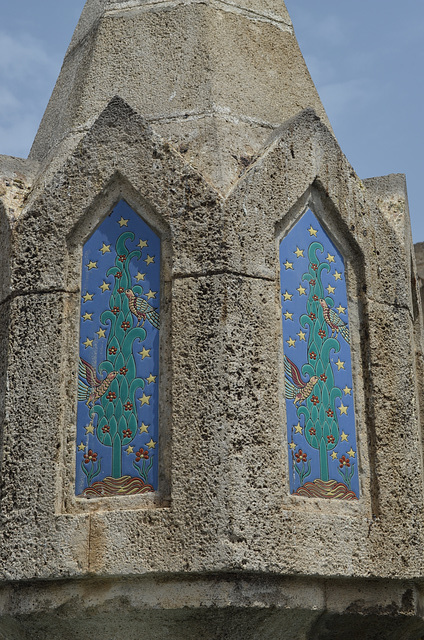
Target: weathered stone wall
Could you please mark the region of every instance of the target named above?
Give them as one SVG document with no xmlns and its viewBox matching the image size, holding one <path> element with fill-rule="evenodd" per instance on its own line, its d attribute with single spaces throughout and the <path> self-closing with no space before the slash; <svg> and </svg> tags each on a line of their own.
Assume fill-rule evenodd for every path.
<svg viewBox="0 0 424 640">
<path fill-rule="evenodd" d="M 211 638 L 304 640 L 355 639 L 419 640 L 424 634 L 422 595 L 424 533 L 421 405 L 423 394 L 422 319 L 404 176 L 394 175 L 360 181 L 338 146 L 300 54 L 284 4 L 246 2 L 152 3 L 88 0 L 28 161 L 0 157 L 0 637 L 37 640 L 92 638 Z M 91 499 L 75 497 L 75 448 L 82 246 L 121 198 L 146 220 L 161 238 L 160 482 L 158 494 Z M 345 257 L 360 479 L 360 500 L 349 502 L 298 497 L 289 492 L 279 270 L 278 243 L 309 206 Z"/>
<path fill-rule="evenodd" d="M 217 612 L 217 620 L 237 620 L 241 601 L 234 593 L 242 587 L 242 605 L 250 608 L 246 620 L 256 627 L 250 636 L 233 626 L 233 637 L 272 637 L 273 629 L 284 625 L 280 638 L 337 638 L 337 625 L 355 624 L 366 615 L 373 630 L 417 639 L 424 628 L 419 616 L 423 509 L 420 418 L 415 375 L 414 308 L 411 286 L 411 246 L 401 244 L 400 230 L 377 204 L 376 184 L 359 181 L 330 133 L 311 110 L 288 122 L 225 199 L 163 141 L 122 100 L 113 101 L 49 183 L 37 178 L 12 229 L 10 295 L 5 304 L 7 388 L 4 404 L 2 489 L 2 560 L 4 625 L 13 618 L 36 638 L 67 634 L 56 613 L 46 617 L 45 601 L 56 610 L 68 603 L 67 627 L 84 630 L 88 615 L 96 627 L 101 613 L 105 629 L 121 610 L 132 617 L 134 596 L 146 583 L 164 612 L 152 620 L 151 638 L 158 637 L 165 626 L 175 638 L 182 633 L 177 601 L 171 606 L 162 576 L 186 576 L 177 586 L 189 625 L 184 637 L 196 637 L 209 618 L 198 611 L 205 576 L 215 574 L 214 591 L 205 606 Z M 81 243 L 120 197 L 125 199 L 160 231 L 164 248 L 162 399 L 163 478 L 159 500 L 130 497 L 86 501 L 73 497 L 76 383 Z M 343 249 L 347 265 L 361 476 L 361 499 L 357 504 L 305 499 L 288 495 L 278 277 L 278 239 L 309 203 Z M 257 599 L 252 611 L 244 598 L 251 591 L 274 593 L 271 599 Z M 90 598 L 81 600 L 79 578 L 91 575 Z M 136 617 L 122 627 L 129 638 L 146 618 Z M 386 178 L 384 194 L 397 193 L 398 178 Z M 27 597 L 17 597 L 12 583 L 28 583 Z M 296 583 L 286 576 L 302 576 L 299 600 L 292 600 Z M 130 577 L 136 582 L 122 584 L 126 596 L 120 595 L 120 580 Z M 358 637 L 376 637 L 358 625 Z M 282 611 L 270 616 L 268 606 Z M 281 588 L 289 583 L 291 596 Z"/>
<path fill-rule="evenodd" d="M 420 292 L 422 307 L 424 303 L 424 243 L 422 242 L 414 245 L 417 271 L 418 281 L 418 286 Z"/>
</svg>

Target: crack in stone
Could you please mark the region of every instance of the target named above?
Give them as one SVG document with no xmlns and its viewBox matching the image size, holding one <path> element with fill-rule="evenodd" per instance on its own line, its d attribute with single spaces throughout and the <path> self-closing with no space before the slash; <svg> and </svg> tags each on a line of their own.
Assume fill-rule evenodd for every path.
<svg viewBox="0 0 424 640">
<path fill-rule="evenodd" d="M 196 278 L 212 277 L 222 275 L 227 275 L 267 281 L 270 282 L 275 282 L 276 278 L 260 275 L 249 274 L 231 270 L 222 269 L 222 270 L 211 271 L 205 272 L 189 273 L 185 274 L 181 273 L 176 273 L 171 280 L 191 278 Z"/>
</svg>

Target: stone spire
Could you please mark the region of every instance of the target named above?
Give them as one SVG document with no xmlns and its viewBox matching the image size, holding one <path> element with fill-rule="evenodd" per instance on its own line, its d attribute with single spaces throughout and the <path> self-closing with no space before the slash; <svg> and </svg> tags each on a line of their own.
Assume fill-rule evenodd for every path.
<svg viewBox="0 0 424 640">
<path fill-rule="evenodd" d="M 31 160 L 45 161 L 53 155 L 58 159 L 68 153 L 114 96 L 118 95 L 150 123 L 154 131 L 171 144 L 217 188 L 225 194 L 266 143 L 274 129 L 306 107 L 312 107 L 328 127 L 329 125 L 324 109 L 301 54 L 285 4 L 280 0 L 246 0 L 197 2 L 125 0 L 87 0 L 64 61 L 63 67 L 30 153 Z"/>
</svg>

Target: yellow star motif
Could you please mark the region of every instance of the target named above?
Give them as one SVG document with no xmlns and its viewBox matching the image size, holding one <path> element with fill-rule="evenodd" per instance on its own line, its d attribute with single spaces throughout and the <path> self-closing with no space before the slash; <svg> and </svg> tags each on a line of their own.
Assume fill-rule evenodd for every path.
<svg viewBox="0 0 424 640">
<path fill-rule="evenodd" d="M 340 412 L 340 415 L 344 414 L 347 415 L 347 411 L 348 407 L 343 405 L 343 403 L 342 402 L 339 408 Z"/>
<path fill-rule="evenodd" d="M 347 395 L 351 395 L 351 388 L 350 388 L 346 386 L 345 387 L 343 390 L 344 394 Z"/>
<path fill-rule="evenodd" d="M 294 347 L 296 341 L 294 340 L 290 337 L 289 340 L 286 341 L 289 346 L 290 347 Z"/>
<path fill-rule="evenodd" d="M 150 450 L 151 449 L 153 448 L 154 449 L 156 444 L 158 443 L 152 440 L 154 439 L 151 439 L 147 444 L 146 446 L 148 446 Z"/>
<path fill-rule="evenodd" d="M 132 446 L 128 446 L 126 450 L 127 455 L 131 454 L 132 452 L 133 454 L 134 448 Z"/>
<path fill-rule="evenodd" d="M 343 432 L 345 431 L 342 431 L 341 436 L 341 441 L 348 441 L 348 435 Z"/>
<path fill-rule="evenodd" d="M 292 299 L 293 295 L 294 294 L 289 294 L 286 289 L 286 291 L 283 295 L 284 299 L 284 301 L 290 301 Z"/>
<path fill-rule="evenodd" d="M 145 261 L 147 266 L 153 263 L 154 263 L 154 256 L 152 256 L 148 255 L 146 259 L 143 261 Z"/>
<path fill-rule="evenodd" d="M 105 291 L 110 289 L 110 283 L 105 283 L 107 282 L 103 281 L 103 284 L 98 287 L 102 290 L 103 294 Z"/>
<path fill-rule="evenodd" d="M 145 357 L 150 357 L 150 349 L 145 349 L 145 347 L 143 347 L 142 351 L 137 353 L 142 356 L 143 361 Z"/>
<path fill-rule="evenodd" d="M 78 450 L 81 451 L 85 449 L 85 446 L 83 442 L 81 442 L 78 446 Z"/>
<path fill-rule="evenodd" d="M 303 428 L 300 424 L 300 422 L 299 421 L 297 425 L 294 425 L 295 430 L 295 434 L 296 433 L 302 434 L 303 430 Z"/>
<path fill-rule="evenodd" d="M 147 241 L 145 241 L 141 239 L 140 240 L 137 246 L 141 249 L 143 249 L 143 248 L 148 246 L 148 245 Z"/>
<path fill-rule="evenodd" d="M 283 314 L 286 320 L 293 320 L 293 313 L 291 313 L 287 311 Z"/>
<path fill-rule="evenodd" d="M 148 429 L 150 425 L 145 425 L 143 421 L 141 425 L 139 428 L 139 432 L 140 434 L 144 433 L 148 433 Z"/>
<path fill-rule="evenodd" d="M 128 223 L 129 219 L 124 219 L 121 215 L 121 219 L 118 222 L 118 223 L 120 226 L 121 227 L 125 226 L 126 228 L 128 225 Z"/>
<path fill-rule="evenodd" d="M 139 282 L 140 280 L 144 280 L 146 274 L 141 274 L 139 271 L 135 277 L 135 279 Z"/>
<path fill-rule="evenodd" d="M 86 312 L 82 317 L 84 321 L 90 320 L 91 322 L 92 318 L 93 313 L 90 313 Z"/>
<path fill-rule="evenodd" d="M 150 401 L 151 395 L 148 396 L 143 393 L 142 397 L 138 399 L 140 400 L 141 406 L 146 405 L 144 404 L 150 405 Z"/>
<path fill-rule="evenodd" d="M 89 270 L 94 269 L 92 268 L 97 268 L 97 261 L 88 261 L 90 262 L 86 265 Z"/>
<path fill-rule="evenodd" d="M 341 304 L 338 304 L 340 305 L 336 308 L 339 314 L 345 313 L 346 309 L 346 308 L 341 306 Z"/>
<path fill-rule="evenodd" d="M 327 290 L 329 294 L 333 294 L 335 291 L 335 287 L 333 287 L 330 285 L 328 285 Z"/>
<path fill-rule="evenodd" d="M 342 369 L 344 369 L 344 366 L 345 362 L 340 360 L 340 358 L 337 359 L 339 360 L 335 363 L 338 368 L 339 372 Z"/>
<path fill-rule="evenodd" d="M 315 236 L 316 238 L 317 234 L 317 230 L 313 229 L 312 224 L 308 230 L 310 234 L 310 236 Z"/>
<path fill-rule="evenodd" d="M 92 423 L 90 423 L 90 424 L 84 427 L 86 431 L 86 435 L 89 434 L 93 434 L 94 436 L 94 427 Z"/>
<path fill-rule="evenodd" d="M 287 259 L 285 263 L 283 263 L 284 265 L 286 270 L 291 269 L 293 269 L 293 263 L 290 263 Z"/>
<path fill-rule="evenodd" d="M 300 333 L 296 334 L 299 336 L 299 340 L 302 341 L 306 341 L 305 333 L 301 331 L 298 332 Z"/>
<path fill-rule="evenodd" d="M 295 449 L 297 445 L 293 441 L 289 443 L 290 449 L 293 450 Z"/>
<path fill-rule="evenodd" d="M 331 255 L 328 252 L 326 260 L 330 263 L 335 262 L 335 257 Z"/>
<path fill-rule="evenodd" d="M 102 252 L 103 256 L 106 252 L 110 252 L 111 251 L 110 248 L 111 244 L 107 245 L 104 243 L 103 244 L 99 251 Z"/>
<path fill-rule="evenodd" d="M 87 349 L 88 347 L 92 347 L 93 345 L 93 340 L 91 340 L 87 338 L 85 342 L 81 343 L 84 344 L 85 348 Z"/>
<path fill-rule="evenodd" d="M 297 290 L 299 293 L 299 295 L 306 295 L 306 289 L 300 285 L 299 286 L 297 289 Z"/>
<path fill-rule="evenodd" d="M 297 247 L 296 251 L 293 252 L 296 254 L 297 258 L 303 257 L 303 250 L 301 250 Z"/>
<path fill-rule="evenodd" d="M 334 461 L 338 456 L 337 452 L 333 451 L 331 455 L 331 457 Z"/>
<path fill-rule="evenodd" d="M 151 373 L 148 378 L 146 378 L 147 383 L 149 384 L 157 382 L 156 381 L 156 377 L 158 376 L 153 376 Z"/>
<path fill-rule="evenodd" d="M 99 329 L 96 333 L 97 334 L 99 339 L 101 338 L 105 338 L 106 336 L 106 331 L 104 329 L 100 328 Z"/>
<path fill-rule="evenodd" d="M 152 292 L 154 291 L 150 290 L 149 291 L 146 295 L 147 299 L 155 298 L 155 297 L 157 293 L 158 292 Z"/>
<path fill-rule="evenodd" d="M 355 453 L 357 452 L 353 451 L 352 446 L 351 449 L 348 451 L 347 452 L 348 455 L 353 458 L 354 456 L 355 458 Z"/>
<path fill-rule="evenodd" d="M 94 294 L 91 294 L 87 292 L 83 297 L 83 301 L 86 302 L 91 301 L 93 298 Z"/>
<path fill-rule="evenodd" d="M 336 270 L 334 274 L 333 274 L 335 278 L 335 280 L 341 280 L 341 273 L 340 273 Z"/>
</svg>

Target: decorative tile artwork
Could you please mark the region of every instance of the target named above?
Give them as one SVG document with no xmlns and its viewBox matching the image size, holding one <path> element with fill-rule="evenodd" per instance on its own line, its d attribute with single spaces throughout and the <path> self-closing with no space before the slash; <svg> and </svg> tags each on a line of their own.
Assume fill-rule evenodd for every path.
<svg viewBox="0 0 424 640">
<path fill-rule="evenodd" d="M 359 499 L 359 484 L 348 311 L 344 260 L 312 212 L 308 210 L 280 244 L 280 273 L 285 375 L 285 385 L 290 483 L 291 493 L 303 496 L 353 500 Z"/>
<path fill-rule="evenodd" d="M 85 498 L 145 493 L 157 490 L 158 480 L 159 301 L 160 297 L 160 239 L 152 230 L 124 201 L 120 201 L 84 245 L 82 267 L 76 459 L 76 495 Z"/>
</svg>

